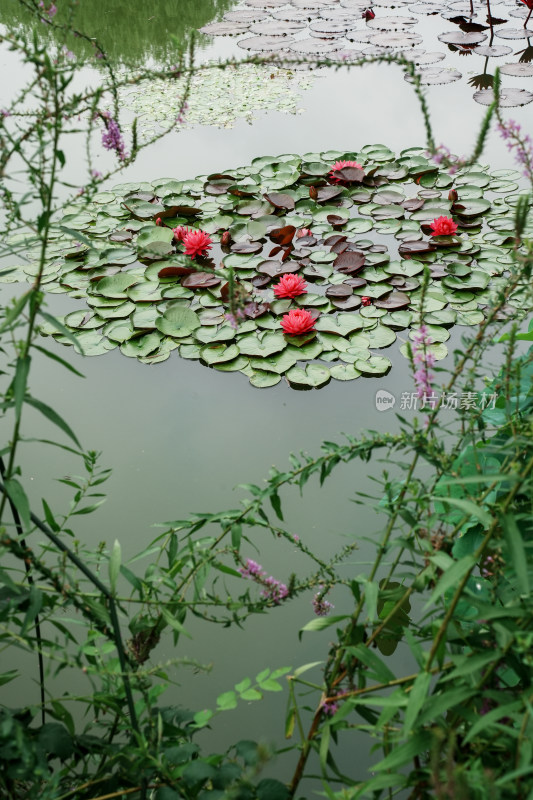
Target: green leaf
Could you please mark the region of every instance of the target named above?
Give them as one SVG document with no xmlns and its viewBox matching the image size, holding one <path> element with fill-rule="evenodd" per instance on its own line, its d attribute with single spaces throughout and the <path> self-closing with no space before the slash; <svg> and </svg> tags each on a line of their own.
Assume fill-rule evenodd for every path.
<svg viewBox="0 0 533 800">
<path fill-rule="evenodd" d="M 433 593 L 425 605 L 424 609 L 428 608 L 449 589 L 457 586 L 466 573 L 472 569 L 476 562 L 476 560 L 473 555 L 467 555 L 455 562 L 444 573 L 439 580 Z M 434 561 L 433 556 L 429 560 Z"/>
<path fill-rule="evenodd" d="M 61 759 L 64 759 L 71 755 L 74 749 L 72 739 L 65 726 L 59 723 L 54 722 L 52 723 L 47 723 L 40 728 L 38 735 L 38 741 L 47 754 L 51 754 Z"/>
<path fill-rule="evenodd" d="M 156 320 L 156 327 L 165 335 L 176 337 L 182 337 L 189 336 L 191 332 L 200 327 L 200 321 L 196 312 L 179 304 L 167 309 L 162 316 Z"/>
<path fill-rule="evenodd" d="M 56 411 L 44 403 L 30 396 L 26 396 L 26 402 L 31 405 L 43 414 L 50 421 L 58 427 L 71 438 L 80 449 L 82 449 L 80 442 L 70 427 Z"/>
<path fill-rule="evenodd" d="M 79 351 L 84 356 L 84 351 L 77 337 L 64 325 L 60 321 L 60 320 L 39 308 L 38 312 L 51 326 L 55 328 L 73 344 Z"/>
<path fill-rule="evenodd" d="M 29 604 L 20 630 L 20 634 L 22 637 L 26 635 L 28 629 L 35 620 L 40 611 L 42 606 L 43 596 L 42 592 L 33 585 L 31 585 L 29 593 Z"/>
<path fill-rule="evenodd" d="M 275 512 L 277 517 L 282 521 L 284 520 L 281 508 L 281 501 L 277 492 L 270 493 L 270 498 L 271 504 Z"/>
<path fill-rule="evenodd" d="M 239 553 L 242 536 L 242 526 L 236 523 L 231 526 L 231 535 L 232 547 Z"/>
<path fill-rule="evenodd" d="M 474 739 L 482 730 L 485 736 L 488 734 L 492 724 L 497 722 L 504 717 L 509 717 L 516 712 L 520 712 L 523 708 L 523 700 L 518 700 L 498 706 L 479 718 L 469 731 L 463 741 L 464 746 Z"/>
<path fill-rule="evenodd" d="M 19 420 L 26 391 L 27 379 L 31 363 L 31 356 L 20 356 L 17 358 L 15 376 L 13 382 L 13 391 L 15 403 L 15 409 L 16 419 Z"/>
<path fill-rule="evenodd" d="M 183 634 L 192 640 L 192 637 L 179 621 L 176 619 L 165 605 L 160 605 L 160 611 L 163 618 L 172 629 L 181 634 Z"/>
<path fill-rule="evenodd" d="M 430 673 L 424 671 L 419 673 L 412 686 L 405 715 L 403 734 L 406 737 L 411 731 L 419 713 L 426 699 L 432 678 Z"/>
<path fill-rule="evenodd" d="M 33 292 L 31 289 L 19 298 L 18 298 L 13 307 L 7 308 L 4 321 L 0 326 L 0 333 L 8 329 L 17 318 L 21 315 Z"/>
<path fill-rule="evenodd" d="M 120 572 L 121 560 L 121 546 L 119 541 L 115 538 L 109 561 L 109 577 L 111 592 L 115 595 L 117 579 Z"/>
<path fill-rule="evenodd" d="M 70 364 L 56 354 L 37 344 L 33 344 L 33 348 L 44 354 L 48 358 L 55 361 L 60 364 L 73 373 L 79 377 L 84 378 L 86 376 L 77 370 Z"/>
<path fill-rule="evenodd" d="M 414 737 L 404 744 L 394 748 L 390 754 L 383 760 L 373 767 L 373 771 L 383 771 L 395 769 L 411 762 L 413 758 L 428 749 L 428 740 L 427 733 L 418 733 Z"/>
<path fill-rule="evenodd" d="M 256 785 L 256 791 L 258 800 L 289 800 L 289 792 L 287 786 L 275 779 L 269 778 L 264 778 Z"/>
<path fill-rule="evenodd" d="M 24 528 L 27 532 L 31 527 L 30 508 L 27 496 L 22 486 L 17 479 L 13 478 L 5 480 L 5 488 L 8 496 L 17 510 L 22 522 Z"/>
<path fill-rule="evenodd" d="M 395 680 L 395 676 L 392 672 L 377 655 L 375 652 L 367 648 L 363 645 L 358 645 L 347 648 L 347 652 L 355 658 L 362 662 L 366 666 L 373 670 L 377 679 L 383 683 L 388 683 Z"/>
<path fill-rule="evenodd" d="M 513 514 L 504 514 L 501 518 L 503 529 L 511 557 L 511 561 L 514 568 L 517 580 L 519 591 L 522 596 L 529 596 L 528 560 L 525 549 L 523 539 Z"/>
<path fill-rule="evenodd" d="M 246 690 L 241 693 L 241 698 L 246 701 L 252 701 L 261 700 L 263 696 L 259 691 L 253 688 L 251 688 Z"/>
<path fill-rule="evenodd" d="M 214 716 L 215 712 L 209 709 L 205 709 L 195 714 L 193 719 L 195 727 L 200 728 L 205 727 L 209 723 L 210 719 Z"/>
<path fill-rule="evenodd" d="M 330 725 L 324 725 L 321 732 L 319 751 L 319 759 L 322 772 L 325 774 L 329 749 L 331 733 L 331 729 Z"/>
<path fill-rule="evenodd" d="M 307 623 L 299 632 L 299 639 L 301 639 L 302 633 L 305 631 L 319 631 L 327 628 L 343 620 L 349 619 L 349 615 L 336 615 L 338 616 L 316 618 Z"/>
<path fill-rule="evenodd" d="M 468 516 L 472 516 L 478 519 L 487 527 L 491 524 L 492 518 L 489 513 L 478 505 L 469 500 L 459 498 L 443 497 L 436 495 L 431 495 L 432 499 L 438 500 L 438 501 L 458 508 L 464 512 Z"/>
<path fill-rule="evenodd" d="M 236 708 L 238 704 L 237 694 L 233 691 L 229 691 L 222 694 L 217 697 L 217 705 L 218 709 L 223 710 L 230 710 Z"/>
<path fill-rule="evenodd" d="M 120 564 L 120 572 L 133 587 L 142 594 L 143 585 L 141 580 L 128 568 L 124 564 Z"/>
</svg>

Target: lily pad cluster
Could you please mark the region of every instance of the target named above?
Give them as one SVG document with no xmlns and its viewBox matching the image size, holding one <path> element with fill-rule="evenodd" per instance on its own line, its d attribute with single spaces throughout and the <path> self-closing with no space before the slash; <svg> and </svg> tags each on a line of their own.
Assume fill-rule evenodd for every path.
<svg viewBox="0 0 533 800">
<path fill-rule="evenodd" d="M 148 365 L 166 360 L 172 351 L 221 371 L 243 372 L 256 387 L 274 386 L 284 377 L 293 388 L 319 388 L 332 378 L 343 381 L 386 374 L 392 363 L 382 352 L 400 338 L 402 353 L 422 322 L 427 325 L 435 358 L 444 359 L 452 326 L 477 326 L 494 303 L 495 292 L 504 285 L 511 258 L 514 206 L 518 197 L 517 172 L 479 167 L 450 175 L 426 157 L 422 148 L 408 148 L 397 156 L 385 145 L 370 145 L 350 154 L 336 151 L 255 158 L 249 166 L 184 181 L 163 178 L 147 183 L 127 183 L 96 195 L 92 204 L 71 206 L 55 231 L 43 280 L 45 290 L 83 299 L 84 307 L 63 317 L 69 335 L 46 323 L 41 330 L 67 345 L 74 342 L 87 356 L 115 349 Z M 174 232 L 178 225 L 204 232 L 213 242 L 208 254 L 189 257 Z M 283 333 L 282 320 L 293 309 L 303 309 L 315 319 L 313 328 L 300 336 Z M 308 290 L 293 297 L 277 298 L 274 290 L 283 275 L 299 275 Z M 37 271 L 37 262 L 17 268 L 3 280 L 32 280 Z M 515 317 L 528 307 L 528 293 L 517 290 L 507 313 Z M 452 235 L 434 235 L 435 221 L 443 217 L 453 219 Z M 230 314 L 230 272 L 234 274 L 238 314 Z M 425 295 L 421 286 L 425 268 L 431 272 Z M 342 166 L 343 161 L 356 162 L 360 167 Z"/>
<path fill-rule="evenodd" d="M 483 60 L 483 71 L 467 80 L 475 91 L 474 100 L 487 106 L 492 100 L 493 71 L 488 70 L 489 65 L 502 58 L 502 106 L 521 106 L 533 101 L 533 92 L 522 86 L 507 86 L 507 78 L 531 78 L 533 54 L 530 38 L 533 34 L 533 23 L 528 23 L 529 8 L 525 0 L 520 3 L 508 2 L 498 4 L 498 16 L 493 15 L 489 2 L 470 4 L 469 0 L 451 2 L 419 0 L 377 0 L 374 4 L 364 0 L 261 0 L 245 0 L 244 4 L 225 13 L 220 21 L 209 23 L 199 30 L 211 36 L 235 36 L 239 47 L 252 54 L 269 54 L 286 61 L 307 58 L 322 58 L 340 62 L 395 52 L 413 61 L 423 84 L 428 85 L 445 84 L 462 79 L 462 72 L 457 67 L 464 56 L 480 56 Z M 425 41 L 418 25 L 419 19 L 440 16 L 445 25 L 434 41 Z M 472 65 L 468 62 L 468 72 L 472 76 Z M 519 60 L 512 61 L 512 54 L 519 56 Z"/>
<path fill-rule="evenodd" d="M 251 123 L 260 112 L 275 110 L 283 113 L 296 114 L 303 111 L 299 106 L 299 94 L 313 85 L 313 77 L 310 73 L 292 72 L 267 65 L 244 64 L 238 67 L 229 67 L 223 70 L 215 68 L 198 72 L 192 79 L 189 91 L 188 109 L 181 127 L 193 127 L 197 125 L 208 125 L 221 128 L 233 128 L 239 118 Z M 135 114 L 138 124 L 138 130 L 142 138 L 147 138 L 158 133 L 171 124 L 181 112 L 182 99 L 185 88 L 185 79 L 181 78 L 171 82 L 159 80 L 144 81 L 134 87 L 120 90 L 121 103 Z"/>
</svg>

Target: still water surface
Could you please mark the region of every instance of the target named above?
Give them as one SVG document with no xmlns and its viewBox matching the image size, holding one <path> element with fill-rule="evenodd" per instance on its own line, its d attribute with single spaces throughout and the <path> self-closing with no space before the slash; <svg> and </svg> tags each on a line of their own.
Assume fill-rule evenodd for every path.
<svg viewBox="0 0 533 800">
<path fill-rule="evenodd" d="M 379 388 L 396 394 L 413 389 L 405 360 L 397 353 L 398 342 L 385 353 L 393 362 L 392 372 L 385 378 L 344 383 L 333 381 L 321 391 L 295 392 L 283 384 L 268 390 L 253 389 L 244 376 L 214 371 L 175 356 L 150 368 L 115 352 L 86 360 L 48 339 L 48 344 L 87 376 L 83 381 L 54 365 L 34 358 L 31 393 L 54 406 L 73 426 L 85 447 L 103 451 L 101 465 L 113 467 L 106 504 L 93 516 L 80 520 L 78 536 L 93 545 L 119 538 L 126 558 L 145 547 L 156 534 L 151 523 L 186 517 L 189 513 L 235 507 L 243 493 L 233 489 L 241 482 L 260 483 L 272 464 L 284 469 L 289 451 L 317 453 L 322 440 L 338 440 L 342 431 L 355 435 L 365 429 L 398 430 L 394 412 L 377 412 L 374 397 Z M 260 113 L 251 124 L 240 119 L 231 130 L 202 126 L 175 132 L 144 152 L 119 180 L 149 181 L 160 176 L 181 179 L 236 168 L 259 156 L 337 149 L 350 150 L 379 141 L 396 150 L 424 143 L 422 121 L 415 95 L 396 67 L 372 65 L 360 70 L 319 70 L 298 104 L 304 114 Z M 178 653 L 163 645 L 155 655 L 162 660 L 185 655 L 214 665 L 210 676 L 179 672 L 182 688 L 165 699 L 197 708 L 214 706 L 216 695 L 264 667 L 295 666 L 326 657 L 328 634 L 307 635 L 299 643 L 295 632 L 312 617 L 311 596 L 252 620 L 244 630 L 218 629 L 191 624 L 192 641 L 182 639 Z M 339 467 L 334 480 L 321 489 L 311 483 L 301 500 L 295 493 L 287 494 L 284 507 L 288 527 L 323 555 L 338 550 L 342 544 L 380 529 L 381 522 L 372 508 L 352 504 L 356 492 L 380 491 L 368 476 L 371 468 L 363 463 Z M 232 6 L 231 2 L 180 2 L 150 3 L 150 13 L 136 9 L 131 25 L 122 26 L 121 3 L 105 3 L 110 11 L 101 30 L 114 57 L 162 62 L 173 57 L 165 34 L 170 29 L 183 36 L 188 28 L 202 25 Z M 464 81 L 430 88 L 429 99 L 437 139 L 457 153 L 469 152 L 485 108 L 472 101 L 472 89 Z M 215 748 L 243 737 L 282 739 L 284 696 L 227 714 L 204 739 Z M 67 490 L 54 479 L 72 471 L 72 462 L 63 452 L 28 443 L 24 448 L 23 472 L 36 510 L 43 495 L 57 510 L 68 498 Z M 260 557 L 248 552 L 282 581 L 300 563 L 284 542 L 258 539 Z M 493 132 L 482 160 L 495 168 L 513 168 L 512 156 Z M 232 40 L 202 41 L 201 60 L 241 53 Z M 0 68 L 15 78 L 6 94 L 25 78 L 12 53 L 0 51 Z M 343 754 L 341 768 L 366 758 L 367 748 L 357 735 L 353 751 Z M 66 296 L 49 296 L 50 311 L 62 315 L 78 306 Z M 354 575 L 363 572 L 370 552 L 362 541 L 352 565 Z M 43 434 L 42 423 L 28 411 L 25 417 L 25 435 Z M 510 114 L 532 130 L 532 104 Z M 418 23 L 427 35 L 434 35 L 437 22 L 431 16 Z M 271 772 L 283 778 L 289 775 L 289 766 L 282 758 Z M 0 22 L 9 22 L 17 4 L 9 2 L 0 14 Z M 343 613 L 344 596 L 332 597 L 337 613 Z M 456 329 L 449 344 L 450 353 L 460 341 L 460 329 Z M 408 664 L 408 656 L 398 651 L 397 670 Z M 181 29 L 182 13 L 170 14 L 178 5 L 189 13 Z M 89 71 L 90 79 L 99 80 L 97 71 Z M 72 182 L 78 172 L 74 162 Z"/>
</svg>

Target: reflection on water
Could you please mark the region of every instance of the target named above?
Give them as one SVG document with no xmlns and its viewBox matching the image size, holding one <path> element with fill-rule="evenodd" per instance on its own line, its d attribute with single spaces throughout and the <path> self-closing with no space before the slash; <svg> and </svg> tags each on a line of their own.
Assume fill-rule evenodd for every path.
<svg viewBox="0 0 533 800">
<path fill-rule="evenodd" d="M 72 27 L 89 37 L 96 39 L 101 47 L 115 64 L 122 63 L 143 66 L 149 57 L 162 66 L 173 64 L 180 49 L 172 37 L 182 43 L 186 42 L 191 33 L 229 9 L 235 0 L 178 0 L 174 3 L 167 0 L 152 0 L 148 3 L 119 0 L 84 0 L 73 5 Z M 62 30 L 36 21 L 17 0 L 2 0 L 0 7 L 0 24 L 16 26 L 21 30 L 34 29 L 38 35 L 47 36 L 61 46 L 65 44 L 75 55 L 87 57 L 94 55 L 94 51 L 86 41 L 70 36 L 64 40 Z M 66 23 L 69 14 L 68 3 L 57 2 L 58 12 L 53 21 L 59 24 Z"/>
</svg>

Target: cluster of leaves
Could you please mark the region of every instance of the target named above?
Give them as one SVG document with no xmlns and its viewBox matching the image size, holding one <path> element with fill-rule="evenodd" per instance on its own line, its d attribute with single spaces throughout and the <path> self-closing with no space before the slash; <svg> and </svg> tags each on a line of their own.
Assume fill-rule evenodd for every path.
<svg viewBox="0 0 533 800">
<path fill-rule="evenodd" d="M 149 183 L 129 183 L 95 195 L 91 204 L 73 203 L 51 236 L 41 282 L 48 292 L 64 292 L 85 300 L 90 308 L 72 312 L 61 320 L 73 336 L 48 322 L 40 330 L 92 356 L 120 347 L 122 353 L 150 365 L 168 359 L 172 351 L 221 371 L 242 371 L 256 388 L 276 385 L 284 375 L 293 388 L 320 388 L 333 378 L 344 381 L 386 374 L 392 363 L 371 351 L 391 346 L 396 340 L 396 331 L 407 330 L 412 339 L 422 320 L 428 327 L 436 360 L 445 358 L 452 325 L 480 325 L 509 276 L 514 240 L 514 209 L 519 197 L 513 170 L 488 172 L 484 167 L 460 169 L 453 177 L 430 160 L 419 147 L 403 151 L 398 157 L 384 145 L 369 145 L 354 153 L 329 152 L 256 158 L 249 167 L 186 181 L 163 179 Z M 182 253 L 172 231 L 178 224 L 199 228 L 215 237 L 213 257 L 192 259 Z M 294 306 L 308 309 L 317 317 L 316 330 L 302 336 L 283 335 L 280 317 Z M 308 283 L 308 291 L 293 300 L 275 298 L 272 287 L 282 274 L 300 274 Z M 245 297 L 238 328 L 228 322 L 228 279 Z M 437 217 L 453 215 L 459 223 L 459 235 L 431 237 L 430 223 Z M 32 279 L 40 269 L 38 260 L 13 270 L 4 280 Z M 520 314 L 530 301 L 519 286 L 506 309 L 506 314 Z M 356 159 L 362 169 L 344 168 L 331 180 L 331 165 L 337 160 Z M 373 234 L 395 237 L 398 252 L 389 254 L 385 245 L 369 237 Z M 431 269 L 426 292 L 420 285 L 425 264 Z M 29 256 L 38 259 L 38 251 L 29 250 Z M 297 230 L 311 233 L 298 239 Z"/>
</svg>

